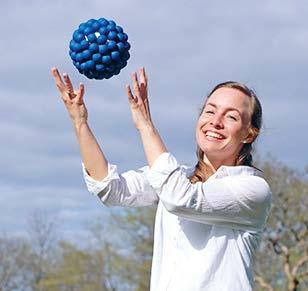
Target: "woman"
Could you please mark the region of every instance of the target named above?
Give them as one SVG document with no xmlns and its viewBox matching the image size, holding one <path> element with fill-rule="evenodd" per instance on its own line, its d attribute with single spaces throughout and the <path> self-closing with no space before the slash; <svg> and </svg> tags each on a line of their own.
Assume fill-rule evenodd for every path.
<svg viewBox="0 0 308 291">
<path fill-rule="evenodd" d="M 84 86 L 80 85 L 79 90 L 74 90 L 68 75 L 62 80 L 57 69 L 53 68 L 52 73 L 73 123 L 80 147 L 83 163 L 83 171 L 86 183 L 90 192 L 98 196 L 105 205 L 113 205 L 133 207 L 150 205 L 158 203 L 155 221 L 154 244 L 151 278 L 151 290 L 157 291 L 168 290 L 246 290 L 253 290 L 253 259 L 270 210 L 271 194 L 268 184 L 261 176 L 261 172 L 252 166 L 251 148 L 261 129 L 262 112 L 260 103 L 254 93 L 242 84 L 231 82 L 222 83 L 215 87 L 206 100 L 196 126 L 196 137 L 198 148 L 198 164 L 192 168 L 179 165 L 174 156 L 167 151 L 151 119 L 147 91 L 147 78 L 144 68 L 140 68 L 140 82 L 136 73 L 132 73 L 133 91 L 127 85 L 127 94 L 134 123 L 140 134 L 149 166 L 140 169 L 119 174 L 115 165 L 110 164 L 105 157 L 87 123 L 87 111 L 83 100 Z"/>
</svg>

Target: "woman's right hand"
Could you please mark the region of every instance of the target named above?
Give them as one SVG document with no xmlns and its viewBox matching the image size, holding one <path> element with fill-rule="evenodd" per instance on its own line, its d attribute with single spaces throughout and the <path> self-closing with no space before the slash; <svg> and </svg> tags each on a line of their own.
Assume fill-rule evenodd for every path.
<svg viewBox="0 0 308 291">
<path fill-rule="evenodd" d="M 86 123 L 88 116 L 87 110 L 83 100 L 84 92 L 84 86 L 81 82 L 78 90 L 74 90 L 70 79 L 67 73 L 63 75 L 64 82 L 62 79 L 57 68 L 52 68 L 51 71 L 53 76 L 55 80 L 56 85 L 59 91 L 66 108 L 73 123 L 76 124 Z"/>
</svg>

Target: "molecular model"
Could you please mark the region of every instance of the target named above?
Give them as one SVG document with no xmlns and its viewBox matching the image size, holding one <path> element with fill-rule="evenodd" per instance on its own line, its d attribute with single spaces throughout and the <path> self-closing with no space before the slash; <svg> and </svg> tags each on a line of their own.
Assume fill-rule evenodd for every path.
<svg viewBox="0 0 308 291">
<path fill-rule="evenodd" d="M 106 20 L 104 17 L 99 19 L 91 19 L 84 23 L 80 24 L 78 29 L 74 31 L 72 39 L 69 45 L 70 50 L 69 53 L 74 65 L 80 73 L 91 79 L 108 79 L 115 75 L 118 75 L 123 68 L 127 65 L 127 62 L 130 57 L 129 50 L 131 46 L 128 41 L 128 37 L 126 33 L 124 33 L 123 28 L 119 26 L 112 20 Z"/>
</svg>

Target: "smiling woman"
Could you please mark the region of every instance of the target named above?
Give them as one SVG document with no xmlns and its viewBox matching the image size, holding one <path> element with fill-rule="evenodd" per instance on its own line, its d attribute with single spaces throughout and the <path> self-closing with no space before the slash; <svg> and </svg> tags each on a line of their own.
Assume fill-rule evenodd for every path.
<svg viewBox="0 0 308 291">
<path fill-rule="evenodd" d="M 246 86 L 240 83 L 229 81 L 217 85 L 208 96 L 206 101 L 201 111 L 196 128 L 197 152 L 198 162 L 194 174 L 190 179 L 193 183 L 199 181 L 204 182 L 210 175 L 214 173 L 221 164 L 226 165 L 241 165 L 252 166 L 252 154 L 253 144 L 259 134 L 262 124 L 262 108 L 260 102 L 254 92 Z"/>
<path fill-rule="evenodd" d="M 271 191 L 260 170 L 252 166 L 251 148 L 261 129 L 262 112 L 260 103 L 254 93 L 243 85 L 233 82 L 222 83 L 215 87 L 208 97 L 197 123 L 196 131 L 198 162 L 195 167 L 180 166 L 174 156 L 168 152 L 151 118 L 149 107 L 147 87 L 148 81 L 144 68 L 140 68 L 140 82 L 136 73 L 132 73 L 133 90 L 127 85 L 127 94 L 133 120 L 142 140 L 148 165 L 138 170 L 133 170 L 120 174 L 116 166 L 108 162 L 87 123 L 88 114 L 83 100 L 84 86 L 81 84 L 78 90 L 74 90 L 68 74 L 62 79 L 57 69 L 53 68 L 52 72 L 62 98 L 71 118 L 80 147 L 83 173 L 88 190 L 95 195 L 107 206 L 140 207 L 157 204 L 155 223 L 153 255 L 151 275 L 151 291 L 177 290 L 192 291 L 190 290 L 224 291 L 230 290 L 245 291 L 253 289 L 253 263 L 254 255 L 260 243 L 261 235 L 265 227 L 271 205 Z"/>
</svg>

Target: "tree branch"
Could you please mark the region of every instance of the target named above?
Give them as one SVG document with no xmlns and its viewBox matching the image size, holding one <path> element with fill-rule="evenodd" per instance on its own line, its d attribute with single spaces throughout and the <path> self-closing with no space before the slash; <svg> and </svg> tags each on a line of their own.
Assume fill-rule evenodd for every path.
<svg viewBox="0 0 308 291">
<path fill-rule="evenodd" d="M 262 276 L 258 273 L 256 273 L 256 275 L 254 279 L 260 286 L 266 290 L 270 291 L 274 291 L 274 290 L 270 284 L 266 282 Z"/>
<path fill-rule="evenodd" d="M 301 258 L 293 268 L 292 271 L 292 275 L 295 276 L 296 276 L 297 273 L 299 268 L 303 265 L 304 265 L 305 262 L 308 261 L 308 255 L 306 255 L 302 258 Z"/>
</svg>

